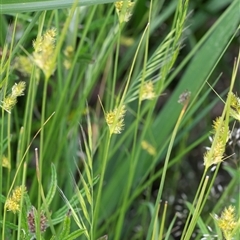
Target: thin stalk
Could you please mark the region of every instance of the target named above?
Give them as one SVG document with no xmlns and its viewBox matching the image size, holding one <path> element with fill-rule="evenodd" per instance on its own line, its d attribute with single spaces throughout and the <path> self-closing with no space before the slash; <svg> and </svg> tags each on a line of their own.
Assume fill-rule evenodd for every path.
<svg viewBox="0 0 240 240">
<path fill-rule="evenodd" d="M 133 144 L 131 156 L 130 161 L 130 166 L 129 171 L 127 184 L 126 189 L 124 195 L 123 201 L 119 217 L 117 224 L 116 231 L 114 239 L 116 240 L 120 239 L 121 232 L 123 223 L 124 217 L 126 213 L 127 207 L 127 203 L 131 189 L 135 171 L 136 167 L 137 160 L 135 156 L 137 139 L 138 128 L 138 124 L 136 124 L 136 127 L 134 133 Z M 139 123 L 140 108 L 138 108 L 137 120 Z"/>
<path fill-rule="evenodd" d="M 181 111 L 174 129 L 172 134 L 167 152 L 167 153 L 164 164 L 163 171 L 158 192 L 157 197 L 155 204 L 154 211 L 155 213 L 157 211 L 158 203 L 159 203 L 162 196 L 163 189 L 165 181 L 167 170 L 171 152 L 173 147 L 174 141 L 176 137 L 177 132 L 188 105 L 188 100 L 187 100 L 184 105 Z M 149 230 L 147 236 L 147 240 L 150 240 L 151 234 L 153 228 L 154 220 L 152 219 L 150 223 Z"/>
<path fill-rule="evenodd" d="M 8 140 L 8 156 L 7 156 L 10 166 L 10 168 L 8 170 L 7 180 L 6 189 L 9 189 L 10 183 L 10 178 L 11 162 L 11 154 L 12 156 L 11 151 L 11 121 L 12 117 L 11 119 L 11 114 L 8 114 L 7 132 Z M 0 178 L 2 178 L 1 176 Z"/>
<path fill-rule="evenodd" d="M 209 185 L 204 197 L 201 209 L 200 208 L 200 212 L 201 212 L 209 196 L 209 194 L 212 188 L 218 172 L 221 164 L 219 163 L 216 167 L 215 172 L 214 170 L 214 174 Z"/>
<path fill-rule="evenodd" d="M 206 177 L 207 169 L 205 169 L 205 170 L 202 177 L 196 193 L 192 204 L 193 208 L 195 206 L 199 198 L 199 196 L 201 192 L 202 186 L 203 186 L 205 177 Z M 191 215 L 192 215 L 190 212 L 186 221 L 185 224 L 183 231 L 181 235 L 181 240 L 185 238 L 184 237 L 186 233 L 186 231 L 187 231 L 191 221 Z"/>
<path fill-rule="evenodd" d="M 36 75 L 36 69 L 37 68 L 33 67 L 30 79 L 30 82 L 28 92 L 27 99 L 24 116 L 23 127 L 22 131 L 24 131 L 24 133 L 22 137 L 22 143 L 20 149 L 19 147 L 19 152 L 17 160 L 17 167 L 19 166 L 24 153 L 24 149 L 26 149 L 28 145 L 31 140 L 31 132 L 32 124 L 28 124 L 31 123 L 32 123 L 33 114 L 32 116 L 34 106 L 34 102 L 36 95 L 37 87 L 35 75 Z M 36 189 L 38 187 L 34 186 L 34 180 L 33 182 L 32 189 Z M 26 162 L 28 162 L 28 154 L 26 157 Z M 31 193 L 35 193 L 35 191 L 32 191 L 28 193 L 30 194 Z"/>
<path fill-rule="evenodd" d="M 46 198 L 44 194 L 43 187 L 42 189 L 42 184 L 39 183 L 40 189 L 40 193 L 42 198 L 43 204 L 43 208 L 47 216 L 48 220 L 48 225 L 49 225 L 53 235 L 56 235 L 56 233 L 51 220 L 51 215 L 49 211 L 48 202 L 47 204 Z M 35 148 L 35 153 L 36 169 L 36 173 L 38 182 L 40 182 L 40 172 L 39 165 L 38 150 L 39 149 Z M 40 215 L 37 216 L 41 216 L 41 212 L 42 208 L 40 210 Z M 38 213 L 39 215 L 39 212 Z M 40 222 L 39 223 L 40 225 Z"/>
<path fill-rule="evenodd" d="M 88 142 L 88 146 L 85 139 L 85 135 L 83 129 L 81 128 L 82 131 L 85 144 L 87 157 L 87 161 L 86 163 L 88 171 L 90 176 L 87 176 L 90 186 L 89 185 L 91 196 L 91 201 L 90 208 L 91 214 L 90 233 L 90 239 L 94 240 L 93 236 L 94 232 L 93 231 L 94 224 L 93 220 L 94 212 L 93 205 L 94 201 L 93 194 L 93 179 L 94 179 L 92 166 L 93 154 L 93 147 L 92 142 L 93 134 L 90 119 L 89 113 L 87 116 Z M 85 174 L 87 175 L 89 174 Z"/>
<path fill-rule="evenodd" d="M 59 120 L 59 113 L 61 116 L 61 107 L 62 109 L 64 105 L 65 106 L 66 97 L 69 92 L 69 89 L 74 70 L 74 68 L 72 67 L 65 82 L 64 88 L 61 93 L 61 96 L 55 110 L 56 114 L 55 118 L 53 119 L 52 126 L 55 126 Z M 75 11 L 76 5 L 76 3 L 72 8 L 62 30 L 61 35 L 57 43 L 55 54 L 55 58 L 57 59 L 57 57 L 61 51 L 61 48 L 68 30 L 70 23 Z M 87 33 L 87 28 L 88 30 L 91 21 L 88 20 L 85 26 L 83 33 L 82 32 L 81 40 L 79 44 L 75 55 L 71 66 L 75 66 L 78 59 L 79 54 L 82 49 Z M 46 138 L 45 142 L 46 146 L 48 146 L 49 145 L 52 138 L 52 135 L 54 135 L 54 127 L 51 127 L 48 132 L 48 136 Z M 93 16 L 96 9 L 97 8 L 94 8 L 89 17 L 91 20 Z M 43 156 L 45 156 L 47 151 L 47 149 L 48 148 L 44 149 Z"/>
<path fill-rule="evenodd" d="M 2 183 L 2 175 L 3 177 L 2 172 L 3 174 L 2 168 L 3 152 L 3 147 L 4 131 L 4 111 L 2 107 L 2 116 L 1 120 L 2 118 L 1 134 L 1 145 L 0 152 L 1 150 L 0 155 L 0 177 L 1 175 L 0 180 L 0 194 L 3 194 Z M 2 204 L 0 204 L 0 211 L 1 217 L 0 219 L 3 219 L 2 232 L 2 239 L 4 239 L 4 238 L 5 232 L 4 234 L 5 228 L 5 207 L 4 210 L 4 214 L 2 217 Z"/>
<path fill-rule="evenodd" d="M 42 177 L 43 157 L 44 139 L 44 129 L 43 127 L 45 120 L 46 103 L 47 93 L 48 79 L 45 79 L 44 83 L 43 96 L 42 104 L 41 119 L 41 125 L 42 129 L 40 135 L 40 150 L 39 167 L 39 174 L 38 191 L 38 216 L 42 215 L 41 214 L 41 199 L 42 181 Z M 40 234 L 39 232 L 38 234 Z"/>
<path fill-rule="evenodd" d="M 112 91 L 111 89 L 112 94 L 114 94 L 116 85 L 117 72 L 118 66 L 119 51 L 120 45 L 121 29 L 122 29 L 121 26 L 123 25 L 120 25 L 119 30 L 117 33 L 118 37 L 117 38 L 116 50 L 116 54 L 114 64 L 113 78 L 112 87 Z M 113 103 L 114 99 L 112 96 L 110 99 L 111 103 L 110 101 L 110 108 L 113 108 Z"/>
<path fill-rule="evenodd" d="M 140 120 L 141 112 L 141 100 L 139 99 L 138 105 L 137 116 L 135 126 L 133 141 L 133 145 L 131 153 L 130 163 L 130 167 L 128 177 L 127 185 L 126 190 L 124 196 L 119 218 L 117 224 L 116 230 L 115 237 L 116 240 L 120 239 L 121 232 L 124 218 L 128 205 L 127 203 L 131 189 L 133 180 L 135 173 L 136 165 L 138 161 L 137 162 L 136 152 L 136 148 L 138 132 L 138 128 Z M 144 62 L 142 78 L 142 84 L 143 84 L 145 77 L 146 68 L 148 56 L 149 35 L 150 33 L 150 22 L 152 7 L 152 2 L 151 0 L 150 6 L 149 21 L 147 27 L 146 27 L 141 39 L 135 55 L 134 58 L 131 69 L 133 69 L 134 63 L 135 65 L 135 60 L 140 48 L 142 42 L 146 31 L 148 36 L 146 39 L 145 49 Z M 132 70 L 130 70 L 128 83 L 130 80 Z M 125 96 L 124 93 L 122 98 L 123 100 Z M 125 90 L 126 91 L 127 89 L 127 84 Z"/>
<path fill-rule="evenodd" d="M 95 234 L 96 234 L 97 223 L 100 207 L 100 201 L 102 192 L 103 182 L 105 174 L 107 162 L 109 149 L 111 140 L 111 135 L 109 131 L 108 132 L 106 148 L 104 152 L 104 155 L 102 164 L 101 169 L 101 173 L 99 183 L 99 185 L 96 198 L 94 213 L 93 218 L 93 226 L 94 230 L 93 233 L 93 239 L 97 238 L 94 235 Z"/>
<path fill-rule="evenodd" d="M 204 195 L 207 185 L 209 177 L 207 175 L 206 178 L 204 180 L 203 186 L 199 195 L 199 200 L 198 198 L 197 204 L 195 209 L 190 223 L 185 236 L 184 239 L 185 240 L 189 240 L 191 237 L 198 218 L 201 212 L 200 209 L 202 209 L 202 207 Z"/>
<path fill-rule="evenodd" d="M 19 240 L 21 239 L 21 235 L 22 231 L 21 230 L 22 217 L 23 209 L 22 211 L 23 207 L 23 202 L 24 194 L 22 194 L 20 204 L 21 207 L 20 208 L 19 217 L 18 215 L 19 220 L 18 227 L 17 235 L 17 239 Z M 27 163 L 25 162 L 23 166 L 22 184 L 21 185 L 22 188 L 25 188 L 26 177 L 27 167 Z M 23 217 L 25 217 L 24 215 Z"/>
<path fill-rule="evenodd" d="M 152 239 L 150 240 L 154 240 L 155 238 L 156 233 L 157 235 L 158 221 L 158 215 L 161 204 L 159 202 L 157 209 L 157 211 L 154 217 L 153 216 L 154 220 L 154 224 L 153 228 Z"/>
<path fill-rule="evenodd" d="M 164 226 L 166 218 L 166 214 L 167 210 L 168 202 L 165 202 L 164 207 L 162 219 L 159 231 L 158 238 L 159 240 L 163 239 Z"/>
<path fill-rule="evenodd" d="M 10 130 L 11 122 L 11 118 L 12 117 L 8 116 L 7 136 L 8 140 L 8 152 L 9 156 L 7 156 L 8 159 L 11 163 L 11 134 Z M 7 61 L 6 78 L 5 86 L 3 88 L 3 96 L 5 99 L 7 89 L 9 76 L 10 70 L 10 61 L 11 60 Z M 16 29 L 17 22 L 18 16 L 17 14 L 15 19 L 13 31 L 11 45 L 10 44 L 9 56 L 12 56 L 14 41 Z M 1 152 L 0 159 L 1 157 L 0 164 L 0 194 L 2 194 L 2 170 L 2 159 L 3 149 L 1 146 Z M 2 108 L 2 128 L 1 139 L 1 143 L 3 143 L 4 135 L 4 111 Z M 5 231 L 5 216 L 6 210 L 4 207 L 4 216 L 2 228 L 3 228 L 2 233 L 2 239 L 4 239 Z M 7 182 L 8 186 L 5 187 L 7 187 L 9 186 L 10 180 L 10 174 L 8 174 L 8 178 Z M 0 212 L 1 216 L 0 220 L 2 217 L 2 204 L 0 204 Z"/>
</svg>

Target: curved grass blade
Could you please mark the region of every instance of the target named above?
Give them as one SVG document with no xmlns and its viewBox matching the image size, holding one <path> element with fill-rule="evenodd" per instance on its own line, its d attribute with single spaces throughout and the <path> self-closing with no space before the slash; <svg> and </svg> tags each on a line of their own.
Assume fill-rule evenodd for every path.
<svg viewBox="0 0 240 240">
<path fill-rule="evenodd" d="M 0 5 L 1 13 L 1 14 L 12 13 L 27 12 L 31 12 L 49 10 L 60 9 L 67 8 L 71 8 L 72 6 L 76 1 L 74 0 L 50 0 L 52 1 L 45 0 L 41 0 L 41 1 L 37 0 L 33 1 L 34 0 L 21 0 L 23 1 L 17 0 L 2 0 Z M 87 6 L 99 4 L 113 3 L 115 1 L 113 0 L 78 0 L 78 6 Z"/>
<path fill-rule="evenodd" d="M 63 240 L 71 240 L 78 239 L 76 238 L 80 236 L 87 230 L 82 229 L 78 229 L 80 230 L 77 230 L 67 236 L 68 237 L 63 238 Z"/>
<path fill-rule="evenodd" d="M 54 165 L 55 164 L 51 164 L 51 181 L 49 190 L 47 194 L 46 199 L 47 206 L 49 206 L 52 201 L 54 196 L 56 192 L 57 186 L 57 178 L 56 169 Z"/>
</svg>

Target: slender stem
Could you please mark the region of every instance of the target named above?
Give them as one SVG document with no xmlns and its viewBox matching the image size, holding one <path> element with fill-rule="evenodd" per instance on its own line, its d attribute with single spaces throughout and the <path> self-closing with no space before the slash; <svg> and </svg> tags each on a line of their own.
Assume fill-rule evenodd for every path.
<svg viewBox="0 0 240 240">
<path fill-rule="evenodd" d="M 110 143 L 111 141 L 111 135 L 109 131 L 108 131 L 109 132 L 108 134 L 106 148 L 104 152 L 104 155 L 101 169 L 101 173 L 100 177 L 98 190 L 95 205 L 95 209 L 93 217 L 93 226 L 95 230 L 93 231 L 93 240 L 94 238 L 95 240 L 96 236 L 94 236 L 94 234 L 96 234 L 97 223 L 100 207 L 100 202 L 102 191 L 104 177 L 106 169 L 108 155 Z"/>
<path fill-rule="evenodd" d="M 193 201 L 192 206 L 195 207 L 200 195 L 202 187 L 203 186 L 207 171 L 206 167 L 205 169 L 200 182 L 196 193 Z M 181 240 L 184 239 L 185 236 L 191 221 L 191 219 L 192 213 L 190 212 L 185 223 L 185 225 L 183 231 L 181 235 Z"/>
<path fill-rule="evenodd" d="M 132 185 L 133 179 L 134 178 L 137 161 L 136 156 L 136 147 L 138 131 L 138 128 L 140 120 L 141 112 L 140 114 L 141 108 L 141 103 L 140 99 L 138 103 L 137 118 L 136 122 L 137 121 L 135 125 L 136 127 L 134 132 L 133 145 L 131 153 L 130 165 L 128 177 L 127 185 L 123 199 L 122 207 L 120 213 L 119 219 L 118 219 L 115 237 L 116 240 L 120 239 L 121 229 L 122 231 L 122 226 L 125 214 L 128 207 L 128 204 L 127 204 Z M 147 37 L 145 48 L 144 64 L 142 78 L 142 84 L 144 83 L 146 67 L 148 55 L 148 43 L 149 37 Z M 150 11 L 149 20 L 149 24 L 147 28 L 146 27 L 147 32 L 147 36 L 149 36 L 150 26 L 150 19 L 151 13 Z M 151 2 L 151 7 L 152 5 L 152 0 Z"/>
<path fill-rule="evenodd" d="M 190 224 L 187 230 L 186 234 L 184 238 L 184 240 L 189 240 L 191 237 L 198 218 L 201 212 L 202 206 L 202 201 L 204 197 L 204 195 L 207 185 L 209 178 L 210 177 L 206 176 L 203 182 L 203 185 L 199 195 L 199 199 L 197 201 L 196 208 L 194 210 Z"/>
<path fill-rule="evenodd" d="M 182 119 L 188 105 L 188 101 L 186 101 L 180 114 L 174 129 L 172 134 L 167 152 L 167 153 L 164 164 L 163 171 L 160 182 L 159 190 L 158 191 L 157 198 L 155 203 L 154 212 L 158 211 L 157 210 L 158 205 L 162 196 L 163 189 L 165 181 L 168 165 L 169 160 L 175 138 Z M 149 227 L 150 231 L 148 231 L 147 240 L 150 240 L 151 236 L 151 229 L 153 229 L 154 219 L 153 217 L 151 221 Z"/>
<path fill-rule="evenodd" d="M 18 17 L 18 15 L 17 14 L 14 22 L 14 26 L 13 30 L 12 39 L 9 51 L 9 55 L 10 57 L 7 62 L 5 86 L 3 88 L 3 97 L 7 96 L 6 95 L 7 88 L 8 84 L 10 69 L 10 65 L 13 49 L 15 37 L 16 28 Z M 8 116 L 7 137 L 8 135 L 8 155 L 7 157 L 9 162 L 11 163 L 11 134 L 10 130 L 11 122 L 11 116 Z M 1 145 L 1 152 L 0 159 L 1 157 L 0 164 L 0 194 L 2 194 L 2 169 L 2 164 L 3 148 Z M 2 108 L 2 127 L 1 140 L 1 144 L 3 143 L 4 135 L 4 111 Z M 2 228 L 3 228 L 2 235 L 2 239 L 4 239 L 5 229 L 5 211 L 6 209 L 4 207 L 4 218 Z M 7 190 L 10 183 L 10 174 L 8 174 L 7 184 L 6 188 Z M 2 218 L 2 204 L 0 204 L 0 215 Z M 1 63 L 0 69 L 2 69 L 2 60 Z M 9 173 L 10 169 L 8 172 Z"/>
<path fill-rule="evenodd" d="M 21 185 L 22 189 L 22 193 L 23 193 L 21 197 L 20 205 L 21 207 L 20 206 L 19 219 L 18 228 L 17 235 L 17 239 L 20 240 L 21 238 L 21 225 L 22 221 L 23 209 L 23 204 L 24 192 L 26 180 L 27 167 L 27 163 L 25 162 L 23 166 L 23 170 L 22 181 Z M 23 217 L 25 217 L 24 215 Z"/>
<path fill-rule="evenodd" d="M 117 72 L 118 66 L 118 61 L 119 53 L 120 43 L 121 33 L 122 25 L 120 25 L 119 30 L 117 33 L 118 37 L 117 38 L 117 42 L 116 51 L 115 58 L 114 67 L 113 76 L 112 91 L 111 89 L 112 94 L 114 94 L 116 85 Z M 114 99 L 113 97 L 109 100 L 111 101 L 110 104 L 110 108 L 113 108 L 113 103 Z"/>
<path fill-rule="evenodd" d="M 2 168 L 3 152 L 3 147 L 4 131 L 4 111 L 2 107 L 1 122 L 1 128 L 0 145 L 0 176 L 4 176 L 1 174 L 3 173 Z M 0 194 L 3 194 L 2 183 L 2 177 L 0 177 Z M 0 220 L 2 220 L 2 204 L 0 204 Z M 3 227 L 2 225 L 3 231 L 4 233 L 4 221 L 3 223 Z M 2 239 L 4 239 L 4 235 L 2 235 Z"/>
<path fill-rule="evenodd" d="M 40 152 L 39 163 L 39 167 L 37 170 L 38 175 L 39 173 L 38 192 L 38 216 L 42 215 L 41 214 L 41 199 L 42 175 L 43 157 L 44 139 L 44 127 L 43 127 L 45 120 L 46 103 L 47 93 L 48 79 L 45 79 L 44 83 L 43 96 L 42 104 L 41 119 L 41 125 L 42 129 L 40 135 Z M 37 232 L 37 239 L 40 239 L 40 232 Z M 40 222 L 40 218 L 39 216 L 39 220 Z M 40 223 L 39 221 L 39 225 L 40 227 Z"/>
</svg>

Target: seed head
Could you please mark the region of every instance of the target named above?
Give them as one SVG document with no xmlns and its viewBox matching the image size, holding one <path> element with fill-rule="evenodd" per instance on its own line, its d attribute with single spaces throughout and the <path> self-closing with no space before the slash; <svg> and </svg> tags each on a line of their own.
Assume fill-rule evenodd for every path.
<svg viewBox="0 0 240 240">
<path fill-rule="evenodd" d="M 8 211 L 12 211 L 15 215 L 15 213 L 20 211 L 20 206 L 19 202 L 17 202 L 13 200 L 10 198 L 8 200 L 7 198 L 5 205 Z"/>
<path fill-rule="evenodd" d="M 19 56 L 15 58 L 14 65 L 13 64 L 14 69 L 16 69 L 20 72 L 21 72 L 22 75 L 26 77 L 31 75 L 32 72 L 33 62 L 29 57 L 23 56 Z"/>
<path fill-rule="evenodd" d="M 36 232 L 35 221 L 35 214 L 37 214 L 37 212 L 34 206 L 32 206 L 31 210 L 28 212 L 27 217 L 29 232 L 33 234 L 37 233 Z M 40 230 L 41 232 L 45 232 L 48 226 L 47 223 L 47 219 L 44 213 L 42 212 L 41 211 L 40 218 Z"/>
<path fill-rule="evenodd" d="M 237 222 L 235 214 L 235 209 L 234 207 L 230 205 L 228 208 L 225 208 L 221 215 L 221 217 L 217 219 L 217 223 L 220 229 L 221 229 L 226 240 L 229 240 L 233 238 L 234 232 L 235 227 L 236 229 L 237 223 Z"/>
<path fill-rule="evenodd" d="M 213 138 L 212 145 L 207 151 L 204 155 L 204 164 L 206 168 L 209 168 L 211 165 L 216 164 L 217 164 L 223 161 L 223 156 L 225 151 L 225 147 L 230 135 L 228 125 L 226 125 L 224 120 L 220 117 L 213 122 L 213 132 L 214 136 Z"/>
<path fill-rule="evenodd" d="M 56 64 L 54 57 L 55 43 L 56 33 L 56 29 L 49 29 L 44 35 L 37 38 L 33 43 L 34 50 L 33 55 L 34 61 L 37 66 L 41 69 L 42 69 L 47 79 L 52 75 L 55 70 Z"/>
<path fill-rule="evenodd" d="M 119 20 L 120 23 L 124 22 L 128 22 L 129 21 L 132 14 L 132 10 L 134 6 L 134 2 L 128 1 L 127 2 L 125 7 L 124 2 L 125 1 L 117 1 L 116 3 L 115 1 L 115 6 L 117 14 L 118 14 Z"/>
<path fill-rule="evenodd" d="M 6 207 L 8 211 L 12 211 L 15 215 L 15 213 L 20 211 L 20 203 L 22 195 L 26 192 L 26 187 L 24 186 L 19 186 L 17 187 L 13 190 L 13 191 L 11 196 L 6 200 L 5 207 Z"/>
<path fill-rule="evenodd" d="M 74 48 L 71 46 L 67 46 L 64 51 L 64 57 L 65 55 L 64 63 L 63 61 L 64 66 L 67 70 L 71 68 L 72 64 L 72 60 L 74 55 Z"/>
<path fill-rule="evenodd" d="M 111 134 L 120 134 L 123 129 L 124 125 L 124 117 L 126 110 L 124 105 L 121 107 L 115 108 L 114 110 L 109 112 L 105 114 L 105 119 L 107 123 Z"/>
<path fill-rule="evenodd" d="M 2 167 L 4 167 L 10 169 L 11 167 L 11 165 L 9 159 L 5 156 L 3 154 L 2 161 Z"/>
<path fill-rule="evenodd" d="M 22 96 L 24 95 L 24 91 L 26 87 L 26 83 L 23 81 L 18 82 L 20 83 L 15 83 L 13 87 L 12 88 L 12 96 L 17 97 Z"/>
<path fill-rule="evenodd" d="M 17 102 L 17 97 L 24 95 L 24 91 L 26 86 L 25 82 L 22 81 L 16 84 L 12 87 L 12 92 L 6 97 L 5 98 L 2 102 L 2 106 L 1 107 L 8 112 L 11 113 L 12 108 L 14 107 Z"/>
<path fill-rule="evenodd" d="M 147 81 L 149 82 L 144 82 L 140 89 L 140 99 L 141 101 L 143 100 L 147 100 L 145 99 L 151 100 L 155 98 L 156 96 L 154 89 L 154 86 L 152 81 Z"/>
<path fill-rule="evenodd" d="M 10 113 L 12 109 L 15 105 L 17 102 L 17 101 L 16 97 L 15 97 L 10 94 L 2 101 L 2 108 L 5 110 Z"/>
<path fill-rule="evenodd" d="M 230 94 L 229 92 L 230 96 L 230 107 L 231 107 L 230 111 L 230 115 L 237 120 L 240 121 L 240 98 L 238 98 L 235 94 L 231 92 Z"/>
<path fill-rule="evenodd" d="M 178 103 L 185 105 L 184 104 L 189 100 L 191 93 L 191 92 L 187 90 L 186 90 L 179 96 Z"/>
<path fill-rule="evenodd" d="M 143 149 L 147 151 L 150 155 L 155 156 L 156 154 L 156 150 L 151 144 L 144 140 L 144 141 L 141 142 L 141 145 Z"/>
</svg>

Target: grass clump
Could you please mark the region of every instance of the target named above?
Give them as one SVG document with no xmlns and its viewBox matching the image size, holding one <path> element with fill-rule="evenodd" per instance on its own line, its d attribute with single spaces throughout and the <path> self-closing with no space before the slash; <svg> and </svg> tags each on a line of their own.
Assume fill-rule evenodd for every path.
<svg viewBox="0 0 240 240">
<path fill-rule="evenodd" d="M 197 37 L 199 27 L 190 21 L 211 22 L 211 16 L 203 17 L 203 9 L 188 1 L 152 1 L 146 6 L 140 1 L 118 1 L 105 4 L 95 1 L 90 3 L 74 1 L 68 4 L 67 8 L 61 9 L 62 5 L 56 1 L 54 8 L 47 1 L 42 12 L 24 12 L 14 4 L 12 12 L 7 1 L 4 6 L 5 15 L 1 15 L 0 62 L 1 131 L 0 136 L 0 219 L 1 239 L 56 239 L 60 240 L 83 239 L 148 239 L 233 239 L 239 238 L 239 141 L 239 111 L 240 107 L 238 73 L 240 59 L 239 48 L 234 45 L 239 29 L 238 0 L 233 1 L 223 6 L 219 4 L 218 18 L 204 35 Z M 219 75 L 221 62 L 229 51 L 228 46 L 235 48 L 233 60 L 226 71 L 228 79 L 224 81 L 225 89 L 220 88 L 224 77 Z M 202 148 L 209 144 L 207 139 L 210 134 L 211 146 L 206 148 L 205 153 Z M 210 11 L 213 0 L 209 0 L 205 5 Z M 212 192 L 216 188 L 225 190 L 217 194 Z M 32 1 L 28 7 L 39 3 Z M 191 11 L 196 7 L 196 14 Z"/>
</svg>

